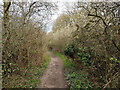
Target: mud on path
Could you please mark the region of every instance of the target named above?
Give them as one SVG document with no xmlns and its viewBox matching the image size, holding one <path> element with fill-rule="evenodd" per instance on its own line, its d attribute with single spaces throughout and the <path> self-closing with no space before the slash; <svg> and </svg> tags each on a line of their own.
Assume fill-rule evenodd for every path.
<svg viewBox="0 0 120 90">
<path fill-rule="evenodd" d="M 37 87 L 40 88 L 66 88 L 66 84 L 64 74 L 63 67 L 63 63 L 61 59 L 59 59 L 61 58 L 55 55 L 50 52 L 47 53 L 51 56 L 51 60 L 47 68 L 43 74 L 43 76 L 41 78 L 41 84 Z"/>
</svg>

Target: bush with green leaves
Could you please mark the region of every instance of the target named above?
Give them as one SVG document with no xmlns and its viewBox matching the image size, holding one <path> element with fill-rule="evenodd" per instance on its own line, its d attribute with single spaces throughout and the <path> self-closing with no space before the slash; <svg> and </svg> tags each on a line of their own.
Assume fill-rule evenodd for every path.
<svg viewBox="0 0 120 90">
<path fill-rule="evenodd" d="M 76 56 L 80 58 L 80 61 L 81 59 L 84 64 L 85 65 L 89 67 L 90 67 L 91 63 L 91 59 L 90 61 L 91 57 L 90 53 L 88 53 L 86 48 L 84 48 L 76 47 L 75 44 L 70 44 L 66 46 L 64 52 L 64 54 L 74 59 L 79 59 L 74 57 Z"/>
<path fill-rule="evenodd" d="M 90 67 L 91 63 L 91 59 L 90 61 L 91 57 L 91 56 L 87 51 L 86 53 L 86 48 L 79 48 L 77 49 L 78 51 L 77 55 L 81 58 L 79 59 L 83 61 L 82 62 L 87 66 Z"/>
<path fill-rule="evenodd" d="M 81 88 L 93 88 L 93 86 L 88 79 L 88 74 L 87 76 L 86 72 L 80 71 L 75 71 L 73 72 L 68 74 L 67 77 L 67 81 L 68 79 L 67 83 L 70 87 L 70 89 Z"/>
<path fill-rule="evenodd" d="M 64 54 L 72 58 L 74 57 L 75 49 L 75 48 L 74 44 L 70 44 L 66 46 L 64 52 Z"/>
</svg>

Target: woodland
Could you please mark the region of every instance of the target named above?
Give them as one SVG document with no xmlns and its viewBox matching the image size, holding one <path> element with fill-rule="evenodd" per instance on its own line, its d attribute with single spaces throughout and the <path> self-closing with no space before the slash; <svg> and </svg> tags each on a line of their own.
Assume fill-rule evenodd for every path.
<svg viewBox="0 0 120 90">
<path fill-rule="evenodd" d="M 64 71 L 67 83 L 68 88 L 72 89 L 79 88 L 103 88 L 101 89 L 110 88 L 120 88 L 120 2 L 75 2 L 72 7 L 72 10 L 67 9 L 67 11 L 58 16 L 54 22 L 52 27 L 52 31 L 47 34 L 46 27 L 47 22 L 55 12 L 53 11 L 58 9 L 56 2 L 45 2 L 41 1 L 37 2 L 18 2 L 11 0 L 11 2 L 4 2 L 0 6 L 1 9 L 0 14 L 0 18 L 2 22 L 2 71 L 1 69 L 2 75 L 2 88 L 36 88 L 36 85 L 41 82 L 39 79 L 46 68 L 50 61 L 50 55 L 47 54 L 47 51 L 51 52 L 60 57 L 64 64 Z"/>
</svg>

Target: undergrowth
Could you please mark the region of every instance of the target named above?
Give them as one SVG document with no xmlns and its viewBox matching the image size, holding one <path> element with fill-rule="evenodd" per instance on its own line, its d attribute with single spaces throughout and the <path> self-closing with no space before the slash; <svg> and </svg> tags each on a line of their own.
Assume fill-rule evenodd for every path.
<svg viewBox="0 0 120 90">
<path fill-rule="evenodd" d="M 42 65 L 40 66 L 42 67 L 34 66 L 30 66 L 27 72 L 26 73 L 24 72 L 20 73 L 22 74 L 17 74 L 9 75 L 3 79 L 3 88 L 10 88 L 8 87 L 15 88 L 35 88 L 37 85 L 38 84 L 40 83 L 40 77 L 43 73 L 43 72 L 46 68 L 49 63 L 51 58 L 50 55 L 47 55 L 47 56 Z"/>
<path fill-rule="evenodd" d="M 67 57 L 59 53 L 55 52 L 53 52 L 53 53 L 61 58 L 64 64 L 64 68 L 65 74 L 67 80 L 67 84 L 70 89 L 81 88 L 91 88 L 95 85 L 92 85 L 88 79 L 88 75 L 87 72 L 80 70 L 77 69 L 74 62 L 69 60 Z"/>
</svg>

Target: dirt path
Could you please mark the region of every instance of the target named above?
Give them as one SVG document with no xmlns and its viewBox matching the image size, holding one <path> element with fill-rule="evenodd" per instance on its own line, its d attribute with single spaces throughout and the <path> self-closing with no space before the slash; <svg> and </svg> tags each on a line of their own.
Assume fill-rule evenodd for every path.
<svg viewBox="0 0 120 90">
<path fill-rule="evenodd" d="M 47 53 L 51 56 L 51 60 L 47 68 L 43 74 L 43 76 L 41 78 L 41 84 L 37 87 L 40 88 L 66 88 L 65 80 L 64 75 L 63 68 L 63 64 L 60 58 L 61 57 L 56 56 L 50 52 Z"/>
</svg>

